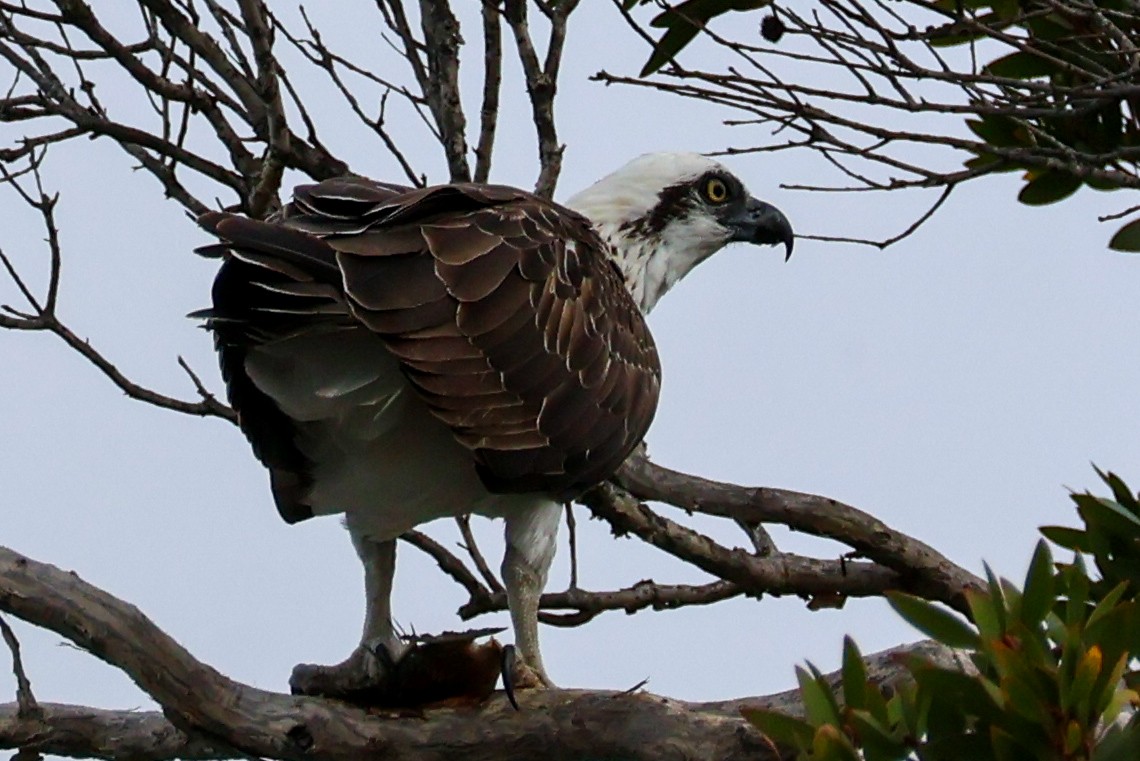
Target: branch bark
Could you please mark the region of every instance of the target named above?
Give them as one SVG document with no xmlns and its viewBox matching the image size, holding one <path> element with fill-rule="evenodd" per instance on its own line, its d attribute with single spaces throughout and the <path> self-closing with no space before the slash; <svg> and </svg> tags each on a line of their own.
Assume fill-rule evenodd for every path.
<svg viewBox="0 0 1140 761">
<path fill-rule="evenodd" d="M 532 759 L 539 748 L 547 759 L 574 759 L 601 752 L 629 759 L 763 759 L 769 744 L 740 718 L 734 709 L 716 705 L 710 708 L 642 693 L 547 690 L 529 691 L 519 697 L 523 711 L 516 713 L 500 693 L 475 710 L 442 709 L 429 712 L 429 721 L 400 720 L 333 701 L 278 694 L 237 683 L 197 660 L 134 607 L 60 569 L 0 547 L 0 610 L 55 632 L 122 671 L 160 704 L 169 722 L 153 714 L 114 712 L 46 705 L 41 719 L 25 719 L 6 707 L 0 712 L 0 746 L 110 758 L 124 758 L 118 748 L 138 749 L 137 758 L 235 758 L 243 754 L 283 759 L 357 759 L 365 755 L 396 759 Z M 121 733 L 123 745 L 108 742 L 112 732 Z"/>
<path fill-rule="evenodd" d="M 741 706 L 760 706 L 794 713 L 800 710 L 798 692 L 696 704 L 639 692 L 534 689 L 519 695 L 522 711 L 515 712 L 500 692 L 476 708 L 428 710 L 421 721 L 395 713 L 371 711 L 330 700 L 278 694 L 237 683 L 197 660 L 134 607 L 68 573 L 0 546 L 0 610 L 57 633 L 124 672 L 161 705 L 163 713 L 107 710 L 40 702 L 37 713 L 22 711 L 18 703 L 0 705 L 0 747 L 71 756 L 148 761 L 226 759 L 254 756 L 279 759 L 448 759 L 512 761 L 542 757 L 557 760 L 601 755 L 647 761 L 707 758 L 753 761 L 778 758 L 773 745 L 738 716 Z M 868 656 L 869 670 L 882 685 L 904 678 L 899 652 L 917 653 L 944 663 L 957 663 L 954 652 L 929 642 Z"/>
<path fill-rule="evenodd" d="M 754 523 L 779 523 L 795 530 L 839 541 L 853 548 L 860 555 L 896 572 L 903 589 L 930 599 L 940 600 L 968 615 L 963 593 L 970 588 L 985 589 L 984 580 L 955 564 L 927 544 L 891 528 L 870 514 L 834 499 L 811 494 L 767 487 L 748 488 L 681 473 L 652 463 L 642 454 L 635 453 L 622 467 L 617 480 L 634 495 L 642 499 L 662 501 L 687 510 Z"/>
</svg>

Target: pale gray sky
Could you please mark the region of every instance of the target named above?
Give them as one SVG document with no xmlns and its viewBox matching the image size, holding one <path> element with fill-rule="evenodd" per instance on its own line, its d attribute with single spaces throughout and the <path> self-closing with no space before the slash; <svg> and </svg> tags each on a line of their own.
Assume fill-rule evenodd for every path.
<svg viewBox="0 0 1140 761">
<path fill-rule="evenodd" d="M 1140 329 L 1134 316 L 1136 259 L 1104 249 L 1111 230 L 1094 217 L 1125 205 L 1121 198 L 1083 192 L 1060 205 L 1033 210 L 1016 204 L 1017 178 L 1008 175 L 965 186 L 917 235 L 885 251 L 801 241 L 790 264 L 775 249 L 727 248 L 665 298 L 650 319 L 664 364 L 664 395 L 648 441 L 655 461 L 718 479 L 821 493 L 849 502 L 926 541 L 976 572 L 985 558 L 1001 573 L 1020 579 L 1041 523 L 1072 522 L 1066 487 L 1097 488 L 1090 461 L 1139 482 L 1137 437 Z M 0 332 L 0 544 L 71 570 L 138 606 L 200 658 L 242 682 L 283 690 L 293 663 L 339 661 L 357 642 L 362 615 L 359 563 L 335 518 L 286 527 L 273 508 L 264 472 L 235 428 L 133 403 L 50 335 Z M 60 314 L 136 381 L 190 399 L 193 390 L 174 361 L 180 354 L 217 390 L 221 389 L 209 336 L 182 315 L 207 304 L 214 264 L 190 253 L 206 239 L 112 143 L 83 141 L 50 157 L 46 180 L 63 193 L 59 211 L 65 257 Z M 845 632 L 869 652 L 917 637 L 880 602 L 853 600 L 842 611 L 807 612 L 799 599 L 763 599 L 666 613 L 606 614 L 581 629 L 542 631 L 550 675 L 566 686 L 627 688 L 647 676 L 652 691 L 690 700 L 772 692 L 794 684 L 792 666 L 808 658 L 824 669 L 836 667 Z M 729 113 L 648 93 L 587 82 L 597 68 L 636 73 L 646 54 L 600 7 L 590 6 L 572 26 L 556 115 L 567 150 L 561 199 L 641 152 L 663 149 L 702 150 L 781 139 L 720 125 Z M 756 195 L 780 206 L 800 232 L 877 236 L 900 231 L 931 198 L 823 195 L 779 190 L 780 183 L 833 182 L 807 154 L 790 153 L 728 160 Z M 147 704 L 123 676 L 48 634 L 17 624 L 30 677 L 40 699 L 124 708 Z M 582 586 L 609 589 L 649 577 L 662 582 L 702 581 L 702 575 L 631 539 L 617 540 L 579 508 Z M 425 558 L 402 546 L 394 605 L 399 621 L 424 632 L 464 626 L 453 613 L 464 597 Z M 510 76 L 495 180 L 529 186 L 536 172 L 531 127 L 517 74 Z M 6 194 L 0 244 L 40 283 L 44 256 L 37 218 Z M 364 174 L 398 180 L 394 165 L 357 130 L 338 124 L 330 132 L 335 149 Z M 423 140 L 408 145 L 416 162 L 442 180 L 438 150 Z M 343 40 L 381 48 L 360 24 L 329 32 Z M 782 549 L 818 550 L 819 542 L 777 531 Z M 694 521 L 726 541 L 744 541 L 732 527 Z M 564 545 L 549 589 L 567 582 Z M 0 696 L 15 693 L 9 670 L 0 667 Z M 481 520 L 480 534 L 495 542 L 500 526 Z M 503 614 L 476 620 L 473 625 L 507 624 Z M 314 89 L 322 82 L 311 70 L 299 78 Z M 453 527 L 440 524 L 435 535 L 454 539 Z M 18 301 L 5 282 L 0 301 Z"/>
</svg>

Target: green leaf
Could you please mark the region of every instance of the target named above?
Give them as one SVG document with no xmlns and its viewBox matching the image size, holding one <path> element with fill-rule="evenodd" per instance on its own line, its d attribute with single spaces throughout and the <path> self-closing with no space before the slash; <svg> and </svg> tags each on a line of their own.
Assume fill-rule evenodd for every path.
<svg viewBox="0 0 1140 761">
<path fill-rule="evenodd" d="M 1099 191 L 1108 191 L 1117 190 L 1123 187 L 1121 183 L 1100 177 L 1089 176 L 1085 178 L 1084 182 L 1091 189 Z"/>
<path fill-rule="evenodd" d="M 1057 202 L 1075 193 L 1082 183 L 1081 179 L 1067 172 L 1047 170 L 1032 177 L 1022 189 L 1018 195 L 1018 200 L 1022 203 L 1028 205 L 1045 205 Z"/>
<path fill-rule="evenodd" d="M 1071 684 L 1062 704 L 1062 708 L 1066 710 L 1077 708 L 1082 709 L 1079 715 L 1087 715 L 1087 709 L 1084 704 L 1089 700 L 1094 684 L 1101 671 L 1103 659 L 1102 653 L 1099 647 L 1094 646 L 1082 654 L 1077 664 Z"/>
<path fill-rule="evenodd" d="M 867 705 L 867 691 L 875 688 L 868 685 L 866 669 L 863 659 L 859 650 L 853 639 L 849 636 L 844 636 L 844 642 L 842 668 L 842 683 L 845 703 L 847 707 L 854 709 L 864 709 Z"/>
<path fill-rule="evenodd" d="M 996 575 L 988 563 L 983 563 L 983 567 L 986 578 L 988 591 L 990 596 L 994 602 L 994 610 L 999 619 L 1001 630 L 1004 632 L 1006 628 L 1006 618 L 1005 614 L 1009 607 L 1006 599 L 1002 582 Z"/>
<path fill-rule="evenodd" d="M 746 720 L 775 742 L 804 750 L 810 747 L 815 733 L 814 728 L 803 720 L 763 708 L 741 708 L 741 714 Z"/>
<path fill-rule="evenodd" d="M 1140 518 L 1133 514 L 1118 503 L 1108 499 L 1095 497 L 1091 495 L 1076 495 L 1072 498 L 1078 505 L 1078 511 L 1082 518 L 1088 523 L 1090 528 L 1109 533 L 1131 538 L 1140 534 Z"/>
<path fill-rule="evenodd" d="M 1125 252 L 1140 252 L 1140 219 L 1136 219 L 1126 224 L 1117 231 L 1109 242 L 1109 248 L 1113 250 Z"/>
<path fill-rule="evenodd" d="M 1055 644 L 1060 643 L 1066 638 L 1067 632 L 1064 622 L 1056 612 L 1052 611 L 1045 617 L 1045 624 L 1049 639 Z"/>
<path fill-rule="evenodd" d="M 1128 589 L 1129 585 L 1128 581 L 1122 581 L 1103 597 L 1089 616 L 1085 623 L 1085 629 L 1088 630 L 1095 626 L 1098 622 L 1114 609 L 1125 593 Z"/>
<path fill-rule="evenodd" d="M 1094 469 L 1099 477 L 1109 486 L 1113 493 L 1114 499 L 1120 504 L 1134 514 L 1140 515 L 1140 504 L 1138 504 L 1137 499 L 1125 482 L 1118 476 L 1110 471 L 1106 473 L 1094 466 Z"/>
<path fill-rule="evenodd" d="M 849 721 L 854 728 L 867 761 L 893 761 L 908 758 L 911 750 L 899 733 L 893 733 L 874 717 L 863 711 L 852 711 L 849 715 Z"/>
<path fill-rule="evenodd" d="M 1016 171 L 1025 168 L 1014 163 L 1009 162 L 1005 159 L 988 153 L 977 153 L 974 157 L 963 162 L 964 166 L 968 169 L 977 170 L 990 167 L 990 172 L 995 173 L 1000 173 Z"/>
<path fill-rule="evenodd" d="M 1039 528 L 1040 533 L 1047 539 L 1060 547 L 1080 552 L 1091 553 L 1091 545 L 1085 531 L 1069 527 L 1053 526 L 1044 526 Z"/>
<path fill-rule="evenodd" d="M 1018 0 L 990 0 L 988 4 L 991 6 L 1001 19 L 1006 20 L 1010 20 L 1016 17 L 1020 12 L 1020 5 Z"/>
<path fill-rule="evenodd" d="M 1067 597 L 1065 621 L 1067 627 L 1076 628 L 1082 624 L 1086 615 L 1090 581 L 1080 555 L 1074 557 L 1074 563 L 1067 568 L 1065 573 Z"/>
<path fill-rule="evenodd" d="M 925 600 L 900 592 L 888 592 L 886 596 L 891 606 L 909 623 L 927 635 L 950 647 L 959 648 L 976 648 L 979 643 L 978 635 L 969 625 L 957 616 Z"/>
<path fill-rule="evenodd" d="M 1115 718 L 1115 712 L 1110 716 L 1101 716 L 1109 709 L 1118 690 L 1118 685 L 1130 659 L 1130 653 L 1121 653 L 1111 668 L 1103 669 L 1100 678 L 1094 687 L 1092 701 L 1092 712 L 1094 716 L 1110 719 Z"/>
<path fill-rule="evenodd" d="M 966 674 L 961 671 L 932 667 L 915 671 L 915 678 L 919 687 L 920 699 L 932 700 L 927 720 L 929 729 L 932 733 L 936 723 L 946 723 L 955 720 L 964 720 L 964 713 L 987 720 L 998 720 L 1003 712 L 984 686 L 982 678 Z"/>
<path fill-rule="evenodd" d="M 837 702 L 830 688 L 821 677 L 812 674 L 801 667 L 796 667 L 796 673 L 807 718 L 810 723 L 815 726 L 826 724 L 840 724 L 841 720 Z"/>
<path fill-rule="evenodd" d="M 650 57 L 640 73 L 642 77 L 654 73 L 673 58 L 694 39 L 702 27 L 715 17 L 731 11 L 755 10 L 771 4 L 772 0 L 688 0 L 665 10 L 650 21 L 651 26 L 668 30 L 656 44 Z"/>
<path fill-rule="evenodd" d="M 1025 581 L 1021 607 L 1021 620 L 1029 629 L 1036 629 L 1045 618 L 1055 601 L 1055 584 L 1053 570 L 1053 558 L 1045 540 L 1040 540 L 1035 549 Z"/>
<path fill-rule="evenodd" d="M 1057 71 L 1057 67 L 1055 63 L 1030 52 L 1016 51 L 995 60 L 986 65 L 985 71 L 994 76 L 998 77 L 1016 79 L 1028 79 L 1050 75 Z"/>
<path fill-rule="evenodd" d="M 828 724 L 818 727 L 813 741 L 811 758 L 821 761 L 860 761 L 858 754 L 845 734 L 835 725 Z"/>
<path fill-rule="evenodd" d="M 1140 713 L 1137 713 L 1124 727 L 1116 726 L 1110 726 L 1100 740 L 1093 752 L 1092 761 L 1134 761 L 1140 757 Z"/>
<path fill-rule="evenodd" d="M 989 145 L 997 147 L 1015 147 L 1029 144 L 1029 133 L 1023 124 L 1009 117 L 1003 116 L 988 115 L 978 119 L 965 120 L 968 128 Z"/>
<path fill-rule="evenodd" d="M 966 599 L 971 613 L 971 617 L 985 641 L 991 641 L 1001 637 L 1005 629 L 1002 616 L 998 610 L 999 606 L 995 603 L 992 595 L 976 590 L 970 589 L 965 592 Z"/>
</svg>

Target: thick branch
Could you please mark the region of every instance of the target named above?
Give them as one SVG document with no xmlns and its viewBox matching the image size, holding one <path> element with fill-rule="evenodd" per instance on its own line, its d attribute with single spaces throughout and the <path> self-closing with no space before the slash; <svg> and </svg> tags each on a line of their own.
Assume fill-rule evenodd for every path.
<svg viewBox="0 0 1140 761">
<path fill-rule="evenodd" d="M 79 577 L 0 547 L 0 609 L 57 633 L 123 671 L 162 706 L 163 712 L 114 711 L 55 704 L 39 704 L 39 714 L 23 713 L 17 703 L 0 705 L 0 747 L 70 756 L 139 761 L 227 759 L 254 756 L 281 759 L 356 759 L 360 758 L 511 761 L 534 758 L 537 747 L 551 761 L 600 756 L 650 761 L 703 758 L 755 761 L 774 758 L 770 742 L 739 718 L 740 707 L 758 705 L 795 714 L 801 710 L 797 692 L 706 703 L 689 703 L 638 692 L 539 689 L 521 694 L 522 711 L 516 713 L 501 695 L 474 709 L 427 711 L 427 721 L 361 709 L 335 701 L 275 694 L 234 682 L 198 661 L 132 606 L 82 581 Z M 900 653 L 919 654 L 946 667 L 965 667 L 953 651 L 926 641 L 866 657 L 872 681 L 884 685 L 907 678 Z"/>
<path fill-rule="evenodd" d="M 596 515 L 610 523 L 617 535 L 629 533 L 713 575 L 740 584 L 749 594 L 796 595 L 827 600 L 852 596 L 878 596 L 889 590 L 909 588 L 906 579 L 886 567 L 863 561 L 825 560 L 784 553 L 760 557 L 738 548 L 725 548 L 707 537 L 655 513 L 636 498 L 610 484 L 604 484 L 587 492 L 580 500 Z"/>
<path fill-rule="evenodd" d="M 237 683 L 198 661 L 134 607 L 82 581 L 79 577 L 0 547 L 0 609 L 55 632 L 121 670 L 160 704 L 174 726 L 168 728 L 155 715 L 92 713 L 86 718 L 76 717 L 77 710 L 48 706 L 38 733 L 4 707 L 0 715 L 0 747 L 18 746 L 39 750 L 119 758 L 94 740 L 81 749 L 59 728 L 77 720 L 98 737 L 105 737 L 111 721 L 138 740 L 144 728 L 158 733 L 154 746 L 162 750 L 141 758 L 166 758 L 183 753 L 194 758 L 232 758 L 242 754 L 284 759 L 358 759 L 365 756 L 398 759 L 530 760 L 538 747 L 547 759 L 575 759 L 600 754 L 631 759 L 763 759 L 769 747 L 761 735 L 737 717 L 736 709 L 715 704 L 708 708 L 641 693 L 540 690 L 521 695 L 522 711 L 516 714 L 502 695 L 493 698 L 476 710 L 432 710 L 430 721 L 392 720 L 334 701 L 276 694 Z M 173 728 L 212 739 L 180 739 Z M 213 752 L 226 745 L 236 750 Z"/>
<path fill-rule="evenodd" d="M 662 501 L 688 510 L 755 523 L 780 523 L 798 531 L 832 539 L 848 545 L 861 555 L 897 572 L 905 589 L 928 598 L 940 600 L 965 611 L 963 595 L 965 589 L 985 587 L 981 579 L 956 565 L 925 543 L 893 529 L 867 513 L 830 498 L 769 487 L 752 488 L 717 482 L 685 474 L 655 465 L 641 455 L 635 455 L 626 462 L 619 474 L 619 481 L 634 495 L 642 499 Z"/>
</svg>

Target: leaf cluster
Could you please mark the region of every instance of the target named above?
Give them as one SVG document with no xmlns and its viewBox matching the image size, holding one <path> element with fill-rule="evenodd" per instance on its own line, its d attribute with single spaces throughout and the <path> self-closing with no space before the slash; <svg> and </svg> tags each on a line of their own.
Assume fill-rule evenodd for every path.
<svg viewBox="0 0 1140 761">
<path fill-rule="evenodd" d="M 728 12 L 756 10 L 771 5 L 772 0 L 686 0 L 666 8 L 650 21 L 650 26 L 665 30 L 640 73 L 644 77 L 657 71 L 672 59 L 696 37 L 701 28 L 714 18 Z M 623 10 L 627 12 L 639 5 L 648 4 L 654 0 L 622 0 Z"/>
<path fill-rule="evenodd" d="M 1113 190 L 1121 186 L 1102 175 L 1094 177 L 1072 171 L 1073 165 L 1051 168 L 1031 167 L 1016 160 L 1016 150 L 1032 151 L 1042 147 L 1070 152 L 1081 157 L 1081 166 L 1113 170 L 1121 155 L 1140 147 L 1140 120 L 1126 88 L 1113 86 L 1134 79 L 1135 49 L 1128 41 L 1140 39 L 1140 17 L 1122 0 L 1096 0 L 1078 5 L 1032 0 L 939 0 L 936 6 L 948 12 L 958 9 L 973 13 L 974 21 L 967 32 L 931 36 L 933 46 L 963 45 L 990 35 L 1014 45 L 1016 49 L 991 60 L 982 72 L 1016 90 L 1018 81 L 1025 83 L 1016 113 L 984 113 L 966 122 L 970 129 L 992 147 L 1011 150 L 980 153 L 965 163 L 969 169 L 997 163 L 1002 170 L 1024 169 L 1026 182 L 1017 198 L 1023 203 L 1037 206 L 1064 200 L 1083 185 L 1099 190 Z M 1140 220 L 1134 220 L 1116 233 L 1109 245 L 1116 250 L 1140 251 Z M 1102 21 L 1106 13 L 1111 20 L 1111 33 Z"/>
<path fill-rule="evenodd" d="M 1012 170 L 1025 173 L 1018 200 L 1027 205 L 1046 205 L 1066 199 L 1083 186 L 1103 191 L 1134 187 L 1140 149 L 1140 100 L 1135 96 L 1140 75 L 1140 13 L 1134 0 L 1084 0 L 1070 3 L 1047 0 L 907 0 L 914 17 L 908 16 L 905 31 L 889 30 L 881 21 L 887 17 L 903 18 L 884 4 L 813 2 L 813 13 L 835 16 L 848 25 L 835 32 L 801 23 L 797 32 L 812 36 L 829 51 L 839 47 L 851 53 L 838 61 L 867 88 L 866 102 L 873 104 L 882 98 L 870 85 L 869 73 L 879 74 L 896 89 L 918 72 L 912 53 L 903 55 L 901 45 L 923 46 L 938 63 L 936 77 L 945 73 L 960 86 L 966 103 L 938 106 L 910 97 L 910 106 L 919 110 L 943 110 L 966 114 L 965 124 L 981 141 L 957 146 L 973 155 L 965 161 L 965 178 Z M 784 31 L 783 17 L 796 18 L 792 5 L 787 12 L 769 0 L 687 0 L 666 6 L 649 24 L 664 30 L 641 73 L 642 78 L 666 66 L 711 20 L 729 12 L 770 7 L 755 35 L 739 48 L 755 55 L 775 48 Z M 1119 251 L 1140 252 L 1140 219 L 1134 219 L 1116 231 L 1108 246 Z M 987 64 L 960 69 L 948 62 L 947 49 L 957 50 L 972 62 L 995 49 L 1000 51 Z M 650 0 L 622 0 L 626 10 Z M 942 22 L 923 27 L 922 19 Z"/>
<path fill-rule="evenodd" d="M 889 595 L 892 606 L 908 622 L 942 644 L 961 650 L 971 667 L 952 670 L 914 655 L 905 666 L 913 680 L 893 685 L 877 685 L 867 675 L 860 652 L 850 637 L 845 641 L 841 685 L 842 699 L 814 666 L 797 670 L 805 713 L 802 719 L 760 709 L 745 709 L 744 717 L 775 741 L 794 749 L 800 759 L 889 761 L 899 759 L 1007 761 L 1053 759 L 1068 761 L 1128 761 L 1140 758 L 1140 672 L 1135 670 L 1140 646 L 1140 503 L 1117 475 L 1100 474 L 1113 492 L 1113 499 L 1083 494 L 1072 495 L 1083 528 L 1047 527 L 1041 530 L 1051 543 L 1074 552 L 1071 562 L 1056 562 L 1047 541 L 1039 541 L 1021 588 L 987 570 L 987 588 L 967 591 L 971 621 L 925 600 L 899 593 Z M 1096 566 L 1096 576 L 1090 574 L 1088 559 Z"/>
</svg>

